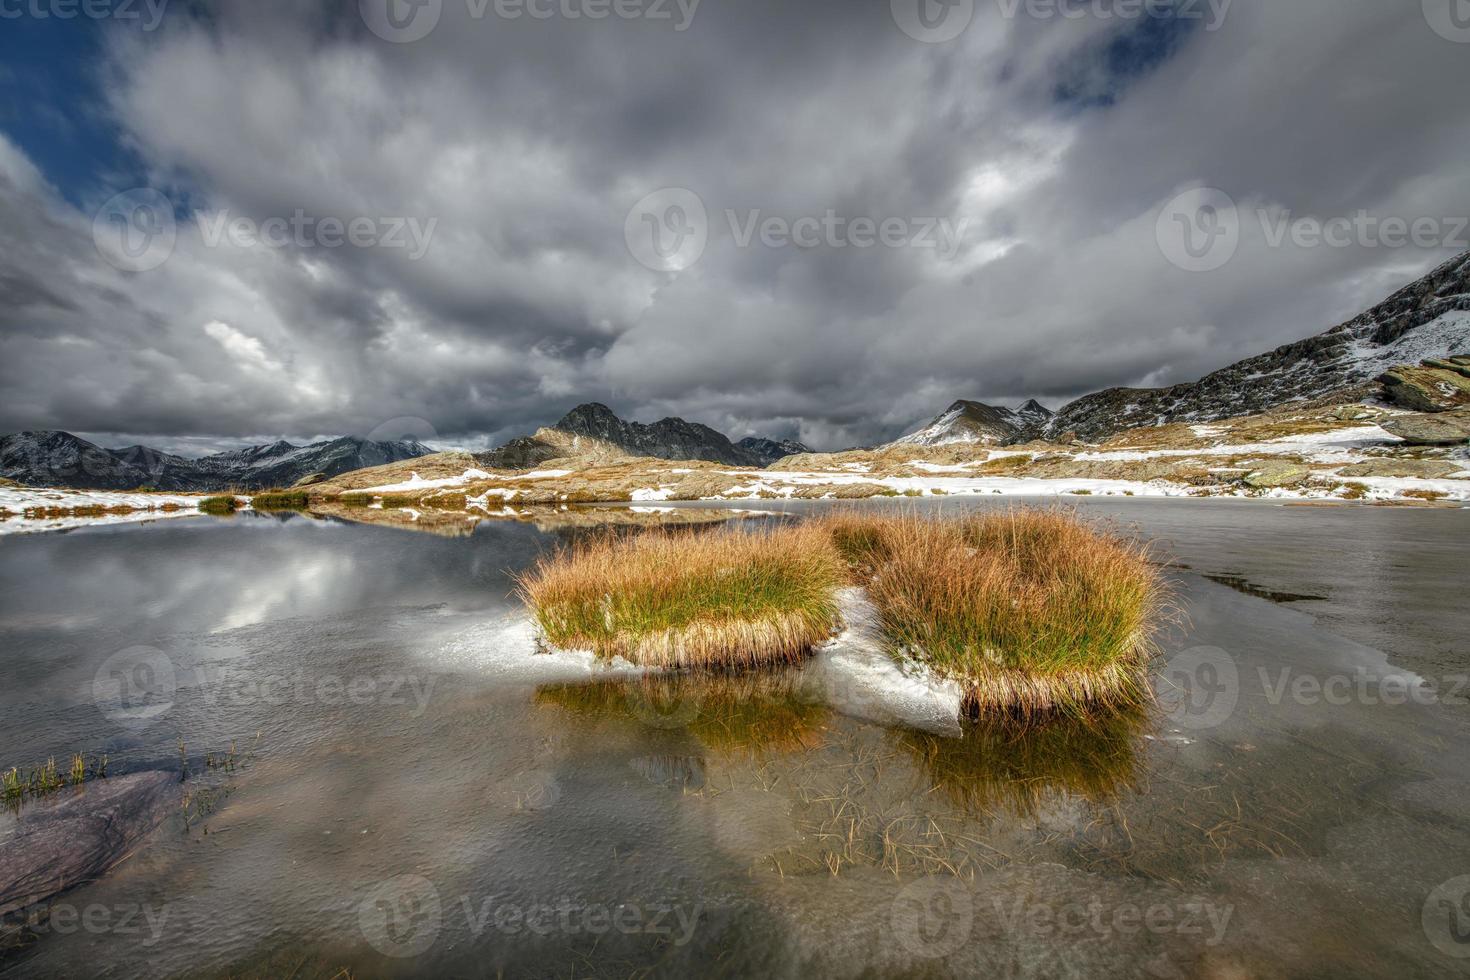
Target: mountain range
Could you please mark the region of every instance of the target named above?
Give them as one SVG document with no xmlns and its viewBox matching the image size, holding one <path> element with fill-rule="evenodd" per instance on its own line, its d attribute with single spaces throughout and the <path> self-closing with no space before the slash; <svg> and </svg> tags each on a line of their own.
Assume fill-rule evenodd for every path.
<svg viewBox="0 0 1470 980">
<path fill-rule="evenodd" d="M 1046 425 L 1053 416 L 1052 412 L 1032 399 L 1015 410 L 1000 408 L 973 401 L 960 400 L 931 421 L 923 428 L 896 441 L 893 445 L 937 446 L 963 443 L 986 445 L 1004 445 L 1023 440 L 1026 434 L 1038 431 Z"/>
<path fill-rule="evenodd" d="M 1124 429 L 1181 422 L 1203 422 L 1259 413 L 1290 403 L 1358 399 L 1377 391 L 1376 382 L 1397 366 L 1418 364 L 1470 351 L 1470 255 L 1467 251 L 1357 317 L 1326 332 L 1241 361 L 1194 382 L 1154 389 L 1112 388 L 1079 398 L 1054 413 L 1032 399 L 1014 410 L 961 399 L 919 429 L 890 445 L 935 446 L 966 443 L 990 446 L 1014 444 L 1037 439 L 1098 441 Z M 328 478 L 356 469 L 415 458 L 435 452 L 416 442 L 373 442 L 349 437 L 298 447 L 284 441 L 190 460 L 141 446 L 109 451 L 65 432 L 48 431 L 0 436 L 0 475 L 32 486 L 67 486 L 88 489 L 132 489 L 145 486 L 178 491 L 284 487 L 318 474 Z M 736 442 L 707 425 L 673 417 L 646 424 L 622 419 L 605 405 L 593 402 L 577 406 L 553 425 L 475 456 L 483 467 L 526 471 L 555 458 L 644 456 L 672 460 L 701 460 L 741 467 L 765 467 L 786 456 L 812 451 L 797 441 L 749 437 Z"/>
<path fill-rule="evenodd" d="M 638 456 L 674 460 L 701 460 L 743 467 L 765 467 L 785 456 L 812 451 L 797 441 L 750 437 L 733 444 L 727 436 L 708 426 L 673 417 L 646 424 L 623 420 L 605 405 L 596 402 L 579 405 L 553 425 L 538 430 L 531 436 L 517 438 L 494 450 L 476 456 L 488 468 L 521 469 L 535 466 L 550 459 L 581 455 Z"/>
<path fill-rule="evenodd" d="M 376 442 L 349 436 L 299 447 L 284 441 L 191 459 L 140 446 L 108 450 L 64 431 L 20 432 L 0 437 L 0 476 L 31 486 L 110 490 L 127 490 L 145 487 L 173 491 L 255 490 L 290 486 L 316 474 L 327 478 L 357 469 L 415 458 L 437 452 L 415 441 Z"/>
</svg>

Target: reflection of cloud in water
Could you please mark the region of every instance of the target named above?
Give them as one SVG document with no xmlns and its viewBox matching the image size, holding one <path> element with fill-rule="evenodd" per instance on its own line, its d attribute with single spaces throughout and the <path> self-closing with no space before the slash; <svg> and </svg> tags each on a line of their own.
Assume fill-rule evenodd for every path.
<svg viewBox="0 0 1470 980">
<path fill-rule="evenodd" d="M 359 571 L 359 563 L 351 553 L 340 551 L 297 551 L 281 558 L 267 575 L 238 578 L 229 595 L 229 605 L 220 611 L 218 622 L 210 632 L 220 633 L 287 617 L 303 606 L 322 602 L 331 596 L 336 582 L 346 580 Z"/>
</svg>

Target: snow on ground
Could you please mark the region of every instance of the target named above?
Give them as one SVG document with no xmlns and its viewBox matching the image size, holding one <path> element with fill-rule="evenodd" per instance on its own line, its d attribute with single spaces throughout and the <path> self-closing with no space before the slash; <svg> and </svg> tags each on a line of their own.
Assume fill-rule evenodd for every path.
<svg viewBox="0 0 1470 980">
<path fill-rule="evenodd" d="M 475 468 L 469 468 L 460 476 L 426 480 L 420 477 L 416 471 L 411 471 L 410 479 L 400 483 L 376 486 L 353 492 L 379 494 L 418 491 L 456 486 L 475 480 L 491 479 L 491 474 Z"/>
<path fill-rule="evenodd" d="M 0 488 L 0 509 L 16 515 L 0 521 L 0 535 L 151 520 L 168 517 L 197 516 L 202 495 L 184 495 L 33 488 Z M 51 518 L 28 518 L 23 515 L 26 510 L 61 508 L 68 509 L 93 507 L 112 508 L 131 508 L 126 512 L 92 516 L 67 516 Z M 165 506 L 177 509 L 164 511 Z"/>
<path fill-rule="evenodd" d="M 1348 356 L 1355 364 L 1355 370 L 1365 379 L 1377 376 L 1397 365 L 1417 365 L 1426 359 L 1443 357 L 1447 353 L 1470 349 L 1470 311 L 1454 310 L 1444 314 L 1435 320 L 1409 331 L 1395 342 L 1381 347 L 1366 340 L 1358 339 L 1352 342 Z"/>
<path fill-rule="evenodd" d="M 900 666 L 889 653 L 879 625 L 878 613 L 861 588 L 844 588 L 837 595 L 845 628 L 841 634 L 821 647 L 809 671 L 825 689 L 827 699 L 835 709 L 861 719 L 888 724 L 900 724 L 939 734 L 957 735 L 961 732 L 959 720 L 963 697 L 959 683 L 936 677 L 919 665 Z"/>
</svg>

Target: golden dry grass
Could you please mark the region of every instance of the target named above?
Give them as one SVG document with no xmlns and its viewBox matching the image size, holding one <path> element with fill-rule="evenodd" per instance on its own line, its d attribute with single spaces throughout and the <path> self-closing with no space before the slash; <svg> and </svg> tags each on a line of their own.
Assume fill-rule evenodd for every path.
<svg viewBox="0 0 1470 980">
<path fill-rule="evenodd" d="M 658 530 L 634 536 L 602 536 L 576 544 L 545 559 L 518 580 L 519 591 L 549 642 L 559 647 L 590 650 L 602 657 L 620 656 L 636 664 L 665 668 L 694 666 L 730 668 L 797 660 L 833 632 L 838 619 L 835 591 L 844 579 L 844 565 L 824 528 L 798 525 L 754 533 L 726 527 L 708 533 Z"/>
<path fill-rule="evenodd" d="M 822 522 L 879 610 L 884 628 L 899 653 L 962 683 L 972 712 L 998 711 L 1029 717 L 1135 705 L 1150 698 L 1146 672 L 1154 633 L 1164 617 L 1165 589 L 1143 546 L 1091 526 L 1060 510 L 1019 509 L 947 519 L 913 514 L 873 516 L 852 513 L 836 515 Z"/>
</svg>

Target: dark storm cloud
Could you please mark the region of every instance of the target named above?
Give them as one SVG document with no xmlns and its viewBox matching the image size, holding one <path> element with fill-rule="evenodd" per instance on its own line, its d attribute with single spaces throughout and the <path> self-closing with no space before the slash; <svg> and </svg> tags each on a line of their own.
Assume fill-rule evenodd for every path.
<svg viewBox="0 0 1470 980">
<path fill-rule="evenodd" d="M 85 194 L 59 190 L 16 143 L 0 135 L 0 327 L 6 338 L 0 430 L 53 427 L 189 446 L 262 437 L 368 432 L 393 417 L 422 417 L 448 442 L 482 445 L 547 424 L 578 401 L 597 399 L 642 420 L 675 413 L 743 434 L 795 435 L 823 448 L 887 439 L 959 397 L 1056 403 L 1109 384 L 1170 384 L 1334 325 L 1442 259 L 1447 249 L 1270 248 L 1253 216 L 1258 206 L 1328 217 L 1363 210 L 1409 218 L 1462 214 L 1470 201 L 1469 48 L 1435 34 L 1415 3 L 1234 0 L 1219 22 L 1027 15 L 1027 5 L 980 0 L 964 33 L 944 43 L 921 43 L 900 30 L 888 2 L 700 2 L 683 32 L 667 20 L 502 19 L 463 0 L 444 0 L 439 24 L 423 40 L 393 44 L 371 33 L 352 2 L 333 12 L 289 2 L 170 8 L 163 30 L 110 36 L 100 105 L 56 107 L 61 113 L 106 115 L 142 168 L 141 179 L 100 173 Z M 435 222 L 421 259 L 395 248 L 210 245 L 194 213 L 263 221 L 295 215 Z M 1156 240 L 1156 217 L 1180 190 L 1214 185 L 1239 202 L 1245 226 L 1236 258 L 1217 272 L 1193 275 L 1170 264 Z M 93 210 L 114 193 L 141 182 L 165 192 L 179 209 L 178 241 L 166 262 L 145 272 L 123 272 L 102 261 L 92 239 Z M 964 232 L 952 248 L 740 244 L 738 227 L 753 216 L 790 221 L 831 212 L 844 219 L 945 219 Z M 692 189 L 708 211 L 708 244 L 696 263 L 674 274 L 640 266 L 623 238 L 630 206 L 662 186 Z"/>
</svg>

